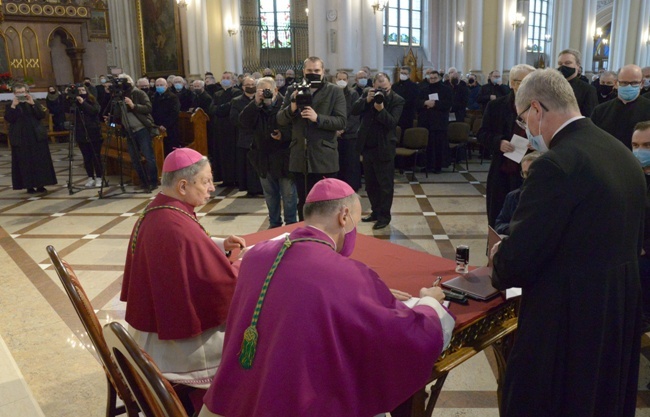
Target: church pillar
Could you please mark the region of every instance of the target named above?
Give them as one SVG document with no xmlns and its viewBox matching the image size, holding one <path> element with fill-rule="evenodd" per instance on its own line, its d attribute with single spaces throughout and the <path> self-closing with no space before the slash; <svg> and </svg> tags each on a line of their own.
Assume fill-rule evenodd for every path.
<svg viewBox="0 0 650 417">
<path fill-rule="evenodd" d="M 635 57 L 634 62 L 641 66 L 641 67 L 650 66 L 650 43 L 649 45 L 650 37 L 650 0 L 642 0 L 640 5 L 639 18 L 640 25 L 637 32 L 637 46 L 635 52 Z"/>
<path fill-rule="evenodd" d="M 141 74 L 140 51 L 140 43 L 136 23 L 137 21 L 135 7 L 135 2 L 131 0 L 112 0 L 107 2 L 109 10 L 109 14 L 112 42 L 115 58 L 114 64 L 135 79 L 139 78 Z"/>
<path fill-rule="evenodd" d="M 593 53 L 594 45 L 593 36 L 596 30 L 597 0 L 585 0 L 585 3 L 582 8 L 582 14 L 581 18 L 582 24 L 582 30 L 580 34 L 580 51 L 582 55 L 583 74 L 587 72 L 591 72 L 593 69 Z"/>
<path fill-rule="evenodd" d="M 468 0 L 467 5 L 466 20 L 465 18 L 466 25 L 463 33 L 464 39 L 463 47 L 465 51 L 465 56 L 467 64 L 466 71 L 486 75 L 490 70 L 483 71 L 482 64 L 483 32 L 483 0 Z M 486 82 L 485 76 L 483 76 L 482 83 Z"/>
<path fill-rule="evenodd" d="M 85 48 L 74 47 L 66 48 L 66 54 L 70 57 L 72 69 L 73 79 L 75 83 L 79 83 L 83 81 L 84 77 L 83 55 L 85 52 Z"/>
<path fill-rule="evenodd" d="M 239 0 L 222 0 L 222 9 L 221 7 L 223 25 L 221 29 L 222 42 L 221 46 L 224 50 L 225 62 L 224 62 L 226 70 L 233 71 L 236 73 L 243 73 L 243 68 L 242 39 L 239 22 L 241 14 Z M 238 33 L 229 34 L 228 30 L 234 30 Z"/>
<path fill-rule="evenodd" d="M 630 13 L 631 0 L 615 0 L 612 19 L 612 30 L 610 40 L 609 69 L 616 71 L 621 67 L 626 64 L 626 45 L 628 41 L 628 28 L 632 26 L 636 27 L 636 20 Z M 629 39 L 631 42 L 634 39 Z"/>
<path fill-rule="evenodd" d="M 208 20 L 206 6 L 206 0 L 194 0 L 189 2 L 186 11 L 185 19 L 183 23 L 186 28 L 187 36 L 187 51 L 186 56 L 188 61 L 188 75 L 201 76 L 210 68 L 209 61 L 210 59 L 208 41 Z"/>
<path fill-rule="evenodd" d="M 559 1 L 555 3 L 554 15 L 556 19 L 555 22 L 552 39 L 550 43 L 550 67 L 557 67 L 557 54 L 564 49 L 571 47 L 572 8 L 572 2 L 568 1 Z"/>
</svg>

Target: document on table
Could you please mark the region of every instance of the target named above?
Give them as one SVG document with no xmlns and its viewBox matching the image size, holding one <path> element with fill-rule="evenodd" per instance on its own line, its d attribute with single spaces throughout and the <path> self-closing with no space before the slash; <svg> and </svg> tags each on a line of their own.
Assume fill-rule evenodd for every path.
<svg viewBox="0 0 650 417">
<path fill-rule="evenodd" d="M 412 297 L 408 300 L 402 302 L 408 307 L 411 308 L 413 308 L 420 299 L 419 297 Z M 449 306 L 450 302 L 448 300 L 444 300 L 442 304 L 444 307 L 449 308 Z"/>
<path fill-rule="evenodd" d="M 433 94 L 429 94 L 429 100 L 438 101 L 439 101 L 439 98 L 438 93 L 431 93 Z"/>
<path fill-rule="evenodd" d="M 520 163 L 522 159 L 526 153 L 528 149 L 528 145 L 529 141 L 527 139 L 515 134 L 512 138 L 510 142 L 515 148 L 514 152 L 509 152 L 502 154 L 506 157 L 512 160 L 517 163 Z"/>
</svg>

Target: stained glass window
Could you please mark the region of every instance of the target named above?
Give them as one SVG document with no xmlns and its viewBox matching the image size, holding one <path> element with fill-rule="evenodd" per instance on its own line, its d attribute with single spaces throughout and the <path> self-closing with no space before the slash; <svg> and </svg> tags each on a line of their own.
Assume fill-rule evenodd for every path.
<svg viewBox="0 0 650 417">
<path fill-rule="evenodd" d="M 259 0 L 259 9 L 261 32 L 261 44 L 263 49 L 276 48 L 291 48 L 290 15 L 290 0 Z"/>
</svg>

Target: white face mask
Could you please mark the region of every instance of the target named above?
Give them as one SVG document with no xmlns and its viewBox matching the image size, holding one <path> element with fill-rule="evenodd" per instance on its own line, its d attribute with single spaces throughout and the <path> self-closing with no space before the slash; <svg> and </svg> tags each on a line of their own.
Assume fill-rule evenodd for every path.
<svg viewBox="0 0 650 417">
<path fill-rule="evenodd" d="M 337 80 L 336 83 L 338 86 L 343 88 L 347 87 L 347 81 L 343 80 Z"/>
<path fill-rule="evenodd" d="M 400 74 L 399 77 L 401 81 L 405 81 L 410 77 L 406 74 Z"/>
<path fill-rule="evenodd" d="M 539 125 L 538 130 L 539 128 L 539 134 L 535 136 L 533 135 L 528 127 L 528 116 L 530 115 L 530 111 L 527 116 L 526 123 L 526 134 L 530 143 L 533 148 L 541 153 L 545 153 L 549 150 L 541 134 L 541 124 L 542 118 L 540 118 Z"/>
</svg>

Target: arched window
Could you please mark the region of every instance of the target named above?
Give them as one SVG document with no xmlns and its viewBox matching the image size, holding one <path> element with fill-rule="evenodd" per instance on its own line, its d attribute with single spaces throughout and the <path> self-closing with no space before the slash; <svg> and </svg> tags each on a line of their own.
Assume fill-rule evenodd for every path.
<svg viewBox="0 0 650 417">
<path fill-rule="evenodd" d="M 384 30 L 384 45 L 418 46 L 421 44 L 422 26 L 422 0 L 390 0 L 385 11 Z"/>
<path fill-rule="evenodd" d="M 529 7 L 528 28 L 527 51 L 535 53 L 547 53 L 547 48 L 551 33 L 549 18 L 549 12 L 552 8 L 552 0 L 530 0 Z"/>
<path fill-rule="evenodd" d="M 263 49 L 280 48 L 290 48 L 292 43 L 290 26 L 291 20 L 290 10 L 291 8 L 290 0 L 259 0 L 259 15 L 261 30 L 261 45 Z"/>
</svg>

